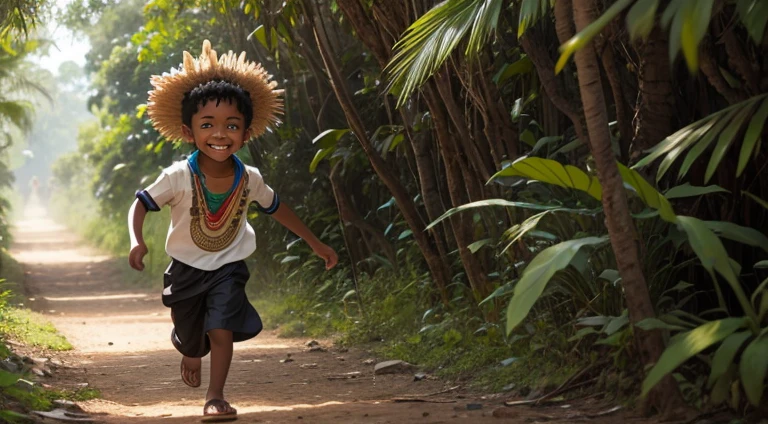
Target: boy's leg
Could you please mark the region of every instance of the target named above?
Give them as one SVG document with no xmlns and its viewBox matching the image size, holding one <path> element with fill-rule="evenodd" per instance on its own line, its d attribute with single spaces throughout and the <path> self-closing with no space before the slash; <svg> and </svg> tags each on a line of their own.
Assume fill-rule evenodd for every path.
<svg viewBox="0 0 768 424">
<path fill-rule="evenodd" d="M 175 327 L 172 332 L 171 339 L 174 346 L 183 356 L 180 367 L 181 377 L 184 383 L 193 388 L 199 387 L 201 383 L 201 356 L 207 354 L 206 336 L 202 329 L 204 322 L 204 310 L 205 300 L 202 295 L 197 297 L 179 302 L 171 306 L 171 317 Z"/>
<path fill-rule="evenodd" d="M 191 357 L 183 356 L 181 366 L 182 380 L 191 387 L 198 387 L 201 383 L 200 376 L 201 378 L 201 358 L 195 358 Z"/>
<path fill-rule="evenodd" d="M 232 331 L 221 329 L 213 329 L 208 332 L 211 348 L 210 375 L 210 379 L 208 391 L 206 395 L 206 401 L 214 399 L 224 399 L 224 387 L 230 366 L 233 354 L 233 335 Z M 216 410 L 205 411 L 211 414 L 230 414 L 236 411 L 227 404 L 221 405 L 213 404 L 210 409 Z"/>
</svg>

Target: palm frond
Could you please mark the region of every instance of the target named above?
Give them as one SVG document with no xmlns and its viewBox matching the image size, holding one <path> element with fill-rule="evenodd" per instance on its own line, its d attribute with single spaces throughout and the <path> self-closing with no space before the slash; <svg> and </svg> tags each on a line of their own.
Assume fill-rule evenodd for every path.
<svg viewBox="0 0 768 424">
<path fill-rule="evenodd" d="M 398 96 L 398 107 L 402 106 L 407 99 L 430 77 L 441 67 L 468 33 L 469 39 L 465 53 L 469 58 L 479 53 L 490 35 L 497 27 L 503 0 L 447 0 L 437 5 L 412 24 L 394 46 L 394 55 L 384 71 L 390 78 L 389 91 Z"/>
<path fill-rule="evenodd" d="M 550 11 L 554 5 L 555 0 L 522 0 L 520 8 L 518 24 L 518 37 L 521 37 L 527 29 L 531 27 Z"/>
<path fill-rule="evenodd" d="M 762 44 L 766 26 L 768 23 L 768 2 L 761 0 L 738 0 L 736 4 L 736 9 L 740 19 L 749 34 L 756 44 Z"/>
<path fill-rule="evenodd" d="M 26 133 L 32 129 L 32 114 L 34 109 L 31 103 L 24 101 L 4 101 L 0 100 L 0 122 L 6 120 Z"/>
<path fill-rule="evenodd" d="M 750 122 L 745 131 L 740 153 L 736 176 L 740 176 L 750 159 L 762 132 L 765 121 L 768 117 L 768 94 L 762 94 L 751 98 L 710 115 L 683 128 L 663 140 L 648 152 L 651 152 L 632 168 L 637 168 L 648 165 L 660 157 L 664 156 L 657 173 L 657 181 L 661 179 L 678 157 L 686 150 L 690 149 L 679 171 L 679 178 L 684 176 L 699 156 L 710 147 L 715 138 L 718 140 L 709 161 L 705 176 L 705 184 L 711 178 L 728 150 L 735 142 L 747 122 Z"/>
</svg>

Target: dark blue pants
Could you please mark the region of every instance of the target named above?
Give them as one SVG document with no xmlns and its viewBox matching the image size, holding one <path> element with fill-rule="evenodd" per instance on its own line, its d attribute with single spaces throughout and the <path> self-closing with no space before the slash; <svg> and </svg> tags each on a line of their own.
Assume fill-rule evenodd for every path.
<svg viewBox="0 0 768 424">
<path fill-rule="evenodd" d="M 233 332 L 233 341 L 238 342 L 254 338 L 263 328 L 261 320 L 257 312 L 247 299 L 245 287 L 250 275 L 243 260 L 225 265 L 215 271 L 203 271 L 173 259 L 164 276 L 163 304 L 171 309 L 171 314 L 174 325 L 171 336 L 172 343 L 179 352 L 188 357 L 202 357 L 210 353 L 210 341 L 206 332 L 216 329 L 225 329 Z"/>
</svg>

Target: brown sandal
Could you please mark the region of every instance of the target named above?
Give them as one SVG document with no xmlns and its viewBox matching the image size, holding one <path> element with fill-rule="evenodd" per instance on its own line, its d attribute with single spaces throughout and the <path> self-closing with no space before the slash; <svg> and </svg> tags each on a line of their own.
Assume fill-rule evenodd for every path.
<svg viewBox="0 0 768 424">
<path fill-rule="evenodd" d="M 237 411 L 226 401 L 222 399 L 211 399 L 205 403 L 203 414 L 204 416 L 202 420 L 204 422 L 221 422 L 237 420 Z M 209 413 L 208 411 L 210 407 L 214 407 L 219 413 Z M 225 411 L 227 412 L 220 412 Z"/>
</svg>

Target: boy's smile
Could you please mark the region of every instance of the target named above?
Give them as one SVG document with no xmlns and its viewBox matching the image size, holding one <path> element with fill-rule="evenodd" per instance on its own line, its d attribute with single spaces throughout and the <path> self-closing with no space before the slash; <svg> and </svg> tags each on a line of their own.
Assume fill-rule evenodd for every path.
<svg viewBox="0 0 768 424">
<path fill-rule="evenodd" d="M 210 100 L 205 105 L 200 107 L 197 113 L 192 116 L 191 128 L 184 126 L 182 130 L 188 141 L 193 141 L 201 154 L 219 163 L 227 162 L 232 155 L 241 148 L 249 136 L 244 126 L 244 116 L 237 108 L 236 103 L 226 100 L 222 100 L 217 104 L 216 100 Z"/>
</svg>

